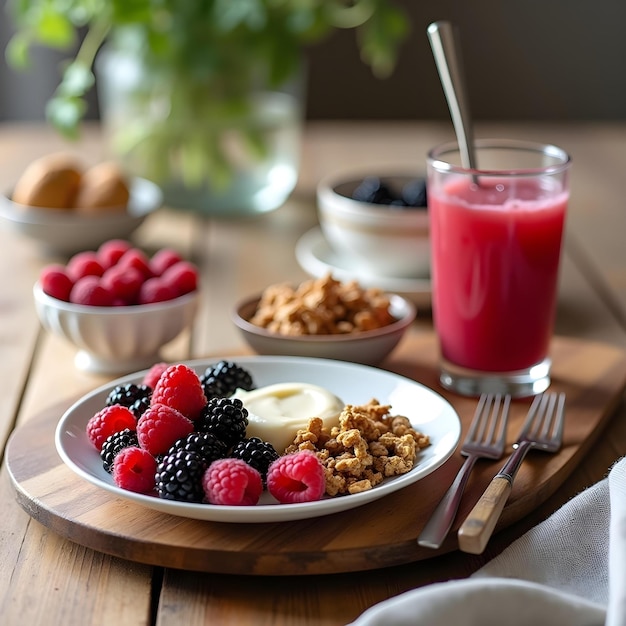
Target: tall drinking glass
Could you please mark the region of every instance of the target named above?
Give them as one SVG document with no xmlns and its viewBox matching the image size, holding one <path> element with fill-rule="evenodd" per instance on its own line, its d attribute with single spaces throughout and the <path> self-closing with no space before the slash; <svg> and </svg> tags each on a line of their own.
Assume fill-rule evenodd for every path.
<svg viewBox="0 0 626 626">
<path fill-rule="evenodd" d="M 569 192 L 570 156 L 559 147 L 511 140 L 478 140 L 475 145 L 478 169 L 470 170 L 463 167 L 457 143 L 435 147 L 428 155 L 428 207 L 431 224 L 433 311 L 435 328 L 440 342 L 441 362 L 440 382 L 444 387 L 460 394 L 472 396 L 487 392 L 509 393 L 514 397 L 525 397 L 540 393 L 550 385 L 549 346 L 555 318 L 560 254 Z"/>
</svg>

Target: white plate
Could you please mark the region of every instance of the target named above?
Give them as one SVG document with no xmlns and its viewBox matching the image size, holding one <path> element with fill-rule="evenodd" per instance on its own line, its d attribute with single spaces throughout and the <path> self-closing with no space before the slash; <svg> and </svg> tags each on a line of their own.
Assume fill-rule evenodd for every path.
<svg viewBox="0 0 626 626">
<path fill-rule="evenodd" d="M 341 256 L 331 249 L 320 228 L 316 227 L 307 232 L 298 240 L 295 250 L 296 259 L 301 267 L 312 276 L 318 278 L 332 272 L 334 278 L 343 281 L 355 279 L 364 287 L 375 287 L 380 288 L 387 292 L 400 294 L 413 301 L 416 305 L 431 307 L 431 283 L 429 278 L 394 278 L 375 276 L 365 272 L 354 264 L 350 258 Z"/>
<path fill-rule="evenodd" d="M 55 435 L 56 448 L 63 461 L 82 478 L 118 496 L 155 510 L 193 519 L 242 523 L 275 522 L 311 518 L 350 509 L 378 499 L 411 484 L 433 472 L 451 456 L 459 441 L 461 426 L 457 413 L 443 397 L 424 386 L 409 379 L 372 367 L 324 359 L 271 356 L 242 357 L 238 356 L 186 362 L 201 374 L 209 365 L 222 359 L 236 362 L 249 371 L 258 387 L 280 382 L 306 382 L 322 386 L 334 393 L 346 404 L 364 404 L 374 397 L 381 403 L 391 405 L 393 413 L 406 415 L 416 429 L 431 436 L 431 445 L 420 452 L 414 468 L 404 475 L 387 479 L 369 491 L 311 502 L 294 504 L 278 504 L 268 493 L 263 495 L 260 503 L 255 506 L 225 506 L 177 502 L 123 490 L 115 485 L 110 474 L 103 469 L 99 454 L 86 437 L 86 424 L 91 417 L 104 406 L 109 391 L 117 384 L 141 381 L 143 373 L 129 375 L 97 389 L 85 396 L 68 409 L 59 422 Z"/>
</svg>

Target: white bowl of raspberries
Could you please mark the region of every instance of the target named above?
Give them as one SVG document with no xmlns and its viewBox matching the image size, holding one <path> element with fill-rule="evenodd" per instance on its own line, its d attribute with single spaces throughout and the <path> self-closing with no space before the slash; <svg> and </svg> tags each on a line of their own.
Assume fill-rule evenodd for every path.
<svg viewBox="0 0 626 626">
<path fill-rule="evenodd" d="M 101 374 L 122 374 L 143 369 L 161 359 L 160 350 L 192 324 L 197 310 L 199 293 L 199 276 L 197 267 L 172 249 L 162 248 L 150 256 L 123 239 L 104 242 L 97 250 L 80 252 L 71 257 L 65 265 L 55 263 L 44 266 L 33 289 L 36 310 L 43 327 L 78 347 L 74 365 L 82 371 Z"/>
</svg>

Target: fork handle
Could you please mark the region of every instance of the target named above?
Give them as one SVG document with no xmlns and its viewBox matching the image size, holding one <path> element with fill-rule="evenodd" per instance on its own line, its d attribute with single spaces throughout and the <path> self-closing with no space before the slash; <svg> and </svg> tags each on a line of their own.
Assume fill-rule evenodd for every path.
<svg viewBox="0 0 626 626">
<path fill-rule="evenodd" d="M 458 543 L 461 551 L 474 554 L 481 554 L 484 550 L 498 520 L 512 489 L 512 484 L 506 477 L 496 476 L 491 482 L 458 531 Z"/>
<path fill-rule="evenodd" d="M 475 554 L 482 554 L 490 538 L 511 492 L 513 481 L 522 462 L 532 446 L 531 442 L 523 441 L 518 446 L 505 465 L 493 479 L 485 491 L 459 529 L 458 534 L 459 549 L 465 552 Z"/>
<path fill-rule="evenodd" d="M 437 506 L 418 538 L 418 544 L 424 547 L 436 549 L 440 547 L 448 533 L 453 523 L 460 504 L 464 489 L 472 469 L 478 457 L 475 455 L 468 455 L 463 465 L 459 471 L 454 481 Z"/>
</svg>

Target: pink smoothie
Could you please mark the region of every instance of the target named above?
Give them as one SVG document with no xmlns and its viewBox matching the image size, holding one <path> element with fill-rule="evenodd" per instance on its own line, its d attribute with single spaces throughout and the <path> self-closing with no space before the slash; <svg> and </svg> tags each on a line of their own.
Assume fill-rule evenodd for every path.
<svg viewBox="0 0 626 626">
<path fill-rule="evenodd" d="M 481 371 L 508 372 L 528 368 L 546 358 L 555 314 L 559 259 L 568 193 L 562 192 L 546 196 L 536 180 L 515 180 L 517 200 L 501 201 L 506 192 L 498 191 L 512 182 L 482 180 L 479 188 L 464 178 L 450 181 L 443 189 L 429 189 L 429 206 L 432 242 L 433 315 L 444 358 L 456 365 Z"/>
</svg>

